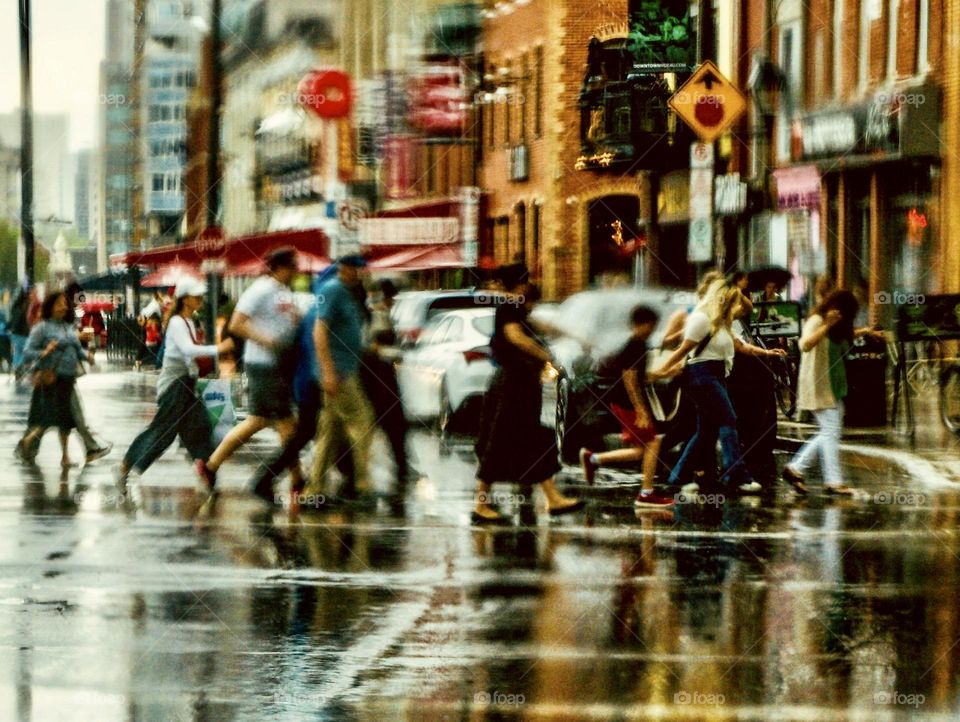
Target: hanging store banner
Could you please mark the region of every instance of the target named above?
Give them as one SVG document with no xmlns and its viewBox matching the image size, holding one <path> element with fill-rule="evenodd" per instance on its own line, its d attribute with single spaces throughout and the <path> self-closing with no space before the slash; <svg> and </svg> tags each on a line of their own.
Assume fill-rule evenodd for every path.
<svg viewBox="0 0 960 722">
<path fill-rule="evenodd" d="M 411 126 L 430 135 L 460 135 L 466 126 L 471 103 L 463 83 L 463 74 L 458 62 L 429 65 L 416 77 L 411 80 L 408 93 L 410 105 L 408 119 Z"/>
<path fill-rule="evenodd" d="M 356 161 L 355 156 L 354 129 L 349 118 L 343 118 L 337 121 L 337 174 L 340 181 L 348 182 L 354 178 Z"/>
<path fill-rule="evenodd" d="M 384 143 L 384 194 L 387 199 L 403 199 L 411 197 L 415 194 L 416 170 L 416 140 L 413 136 L 405 135 L 394 135 L 387 138 Z"/>
<path fill-rule="evenodd" d="M 776 184 L 779 210 L 814 209 L 819 209 L 820 205 L 821 179 L 819 171 L 815 165 L 802 166 L 776 169 L 773 173 Z"/>
<path fill-rule="evenodd" d="M 455 217 L 426 217 L 422 218 L 363 218 L 359 220 L 359 241 L 361 246 L 386 246 L 452 244 L 460 242 L 460 220 Z"/>
</svg>

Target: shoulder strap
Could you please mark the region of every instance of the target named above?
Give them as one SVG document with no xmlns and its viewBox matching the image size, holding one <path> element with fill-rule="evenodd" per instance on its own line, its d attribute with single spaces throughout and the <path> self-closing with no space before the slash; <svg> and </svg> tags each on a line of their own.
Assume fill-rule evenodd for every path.
<svg viewBox="0 0 960 722">
<path fill-rule="evenodd" d="M 712 331 L 701 340 L 695 349 L 692 353 L 690 357 L 692 358 L 696 358 L 704 351 L 706 347 L 709 343 L 714 335 Z"/>
<path fill-rule="evenodd" d="M 178 316 L 184 323 L 187 329 L 189 335 L 194 345 L 199 345 L 196 338 L 194 333 L 188 320 L 182 316 Z"/>
</svg>

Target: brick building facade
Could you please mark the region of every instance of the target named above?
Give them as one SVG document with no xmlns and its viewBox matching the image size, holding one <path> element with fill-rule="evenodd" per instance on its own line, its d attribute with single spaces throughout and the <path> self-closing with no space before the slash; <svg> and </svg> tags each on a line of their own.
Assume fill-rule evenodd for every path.
<svg viewBox="0 0 960 722">
<path fill-rule="evenodd" d="M 957 182 L 953 165 L 958 121 L 950 117 L 957 93 L 956 48 L 951 58 L 947 43 L 957 40 L 948 30 L 957 20 L 953 0 L 814 0 L 807 4 L 787 0 L 775 6 L 762 0 L 745 0 L 742 11 L 746 17 L 762 19 L 747 26 L 747 55 L 769 57 L 782 73 L 776 118 L 769 144 L 759 150 L 763 157 L 751 159 L 745 145 L 742 165 L 773 169 L 777 203 L 763 232 L 750 234 L 750 255 L 779 255 L 801 280 L 792 290 L 797 295 L 809 293 L 809 282 L 817 272 L 830 272 L 845 287 L 863 290 L 873 321 L 891 325 L 898 297 L 958 290 L 958 237 L 951 227 L 956 225 Z"/>
<path fill-rule="evenodd" d="M 592 173 L 576 169 L 581 147 L 579 99 L 591 38 L 606 34 L 625 33 L 629 2 L 586 2 L 534 0 L 528 3 L 499 3 L 499 9 L 489 9 L 483 27 L 486 81 L 500 84 L 482 110 L 483 148 L 480 186 L 490 195 L 485 233 L 491 235 L 497 263 L 523 259 L 549 298 L 561 298 L 588 285 L 597 274 L 591 272 L 590 236 L 591 210 L 605 209 L 611 217 L 620 214 L 635 219 L 649 212 L 649 191 L 645 192 L 634 173 Z M 629 262 L 625 262 L 622 271 L 630 272 Z"/>
</svg>

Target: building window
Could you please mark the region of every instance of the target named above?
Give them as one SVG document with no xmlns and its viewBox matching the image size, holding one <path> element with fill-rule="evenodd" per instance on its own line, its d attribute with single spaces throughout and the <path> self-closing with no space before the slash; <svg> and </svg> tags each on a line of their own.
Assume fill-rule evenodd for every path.
<svg viewBox="0 0 960 722">
<path fill-rule="evenodd" d="M 541 137 L 542 133 L 543 91 L 543 78 L 544 74 L 543 65 L 543 46 L 537 46 L 534 51 L 534 123 L 533 134 L 535 138 Z"/>
<path fill-rule="evenodd" d="M 858 78 L 857 83 L 858 93 L 863 94 L 866 90 L 869 79 L 870 57 L 870 46 L 871 4 L 880 0 L 862 0 L 860 7 L 858 36 Z"/>
<path fill-rule="evenodd" d="M 164 174 L 153 174 L 152 179 L 152 190 L 156 192 L 162 192 L 164 189 Z"/>
<path fill-rule="evenodd" d="M 814 95 L 812 99 L 815 105 L 820 105 L 827 92 L 825 77 L 826 69 L 824 53 L 824 28 L 818 28 L 815 34 L 814 43 L 814 85 L 813 89 Z"/>
<path fill-rule="evenodd" d="M 916 34 L 917 40 L 916 47 L 917 53 L 916 64 L 917 74 L 926 74 L 929 70 L 928 48 L 929 36 L 930 14 L 930 4 L 929 0 L 918 0 L 917 23 L 918 26 Z"/>
<path fill-rule="evenodd" d="M 522 56 L 521 65 L 521 78 L 520 95 L 518 99 L 519 105 L 519 121 L 520 125 L 519 134 L 519 138 L 521 142 L 525 142 L 527 135 L 527 102 L 529 95 L 529 77 L 530 73 L 529 54 L 525 52 Z"/>
<path fill-rule="evenodd" d="M 889 82 L 895 82 L 897 78 L 897 54 L 898 22 L 899 0 L 888 0 L 887 44 L 886 67 L 886 76 Z"/>
<path fill-rule="evenodd" d="M 781 25 L 779 49 L 780 53 L 780 64 L 788 83 L 788 90 L 795 99 L 799 100 L 802 96 L 801 80 L 800 31 L 800 23 L 796 21 Z M 778 158 L 782 160 L 790 160 L 791 130 L 792 118 L 788 118 L 782 105 L 778 126 Z"/>
<path fill-rule="evenodd" d="M 504 119 L 503 145 L 511 145 L 513 135 L 511 107 L 515 99 L 512 87 L 507 87 L 506 93 L 503 97 Z M 506 66 L 509 67 L 509 60 Z"/>
<path fill-rule="evenodd" d="M 500 258 L 502 262 L 509 262 L 510 256 L 509 216 L 501 216 L 496 219 L 495 234 L 495 255 Z"/>
<path fill-rule="evenodd" d="M 487 102 L 484 107 L 484 113 L 486 122 L 485 126 L 487 145 L 491 149 L 495 147 L 495 121 L 496 107 L 493 102 Z"/>
<path fill-rule="evenodd" d="M 531 264 L 530 269 L 531 273 L 534 277 L 539 278 L 541 265 L 541 241 L 542 203 L 539 201 L 535 201 L 532 206 L 531 243 Z"/>
<path fill-rule="evenodd" d="M 842 91 L 843 73 L 842 69 L 844 60 L 843 55 L 843 18 L 844 0 L 835 0 L 833 10 L 832 61 L 831 65 L 833 74 L 833 95 L 835 99 L 840 99 Z"/>
<path fill-rule="evenodd" d="M 517 249 L 511 261 L 526 264 L 526 206 L 522 201 L 517 204 L 515 209 L 517 229 Z"/>
</svg>

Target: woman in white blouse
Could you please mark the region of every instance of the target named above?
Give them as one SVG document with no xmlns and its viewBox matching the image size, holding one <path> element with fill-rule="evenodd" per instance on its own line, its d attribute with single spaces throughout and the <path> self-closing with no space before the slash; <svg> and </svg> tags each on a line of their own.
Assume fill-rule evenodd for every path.
<svg viewBox="0 0 960 722">
<path fill-rule="evenodd" d="M 731 330 L 734 319 L 742 312 L 743 297 L 740 289 L 722 279 L 711 282 L 693 312 L 685 320 L 683 339 L 678 348 L 666 359 L 657 373 L 661 373 L 686 360 L 685 394 L 689 394 L 696 408 L 697 430 L 684 447 L 680 458 L 671 473 L 668 483 L 672 488 L 682 486 L 692 481 L 693 463 L 712 453 L 719 438 L 721 448 L 722 466 L 720 481 L 726 488 L 745 493 L 758 493 L 761 487 L 750 476 L 743 461 L 736 425 L 736 416 L 725 386 L 725 379 L 732 368 L 735 350 L 735 340 Z"/>
<path fill-rule="evenodd" d="M 157 413 L 150 424 L 133 442 L 124 457 L 119 470 L 119 484 L 123 487 L 131 470 L 141 474 L 169 447 L 178 436 L 197 466 L 208 459 L 213 450 L 212 430 L 205 407 L 195 388 L 198 375 L 197 359 L 201 357 L 214 357 L 232 350 L 232 341 L 227 340 L 217 345 L 201 345 L 197 343 L 197 333 L 192 317 L 202 307 L 206 288 L 205 284 L 193 279 L 183 279 L 177 284 L 175 292 L 176 304 L 165 333 L 163 362 L 158 381 Z"/>
</svg>

